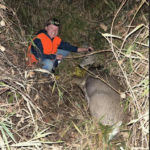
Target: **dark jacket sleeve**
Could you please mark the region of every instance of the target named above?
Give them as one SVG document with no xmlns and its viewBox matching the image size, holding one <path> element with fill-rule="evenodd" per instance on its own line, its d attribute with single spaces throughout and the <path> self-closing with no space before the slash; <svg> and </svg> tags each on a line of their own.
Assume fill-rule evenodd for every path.
<svg viewBox="0 0 150 150">
<path fill-rule="evenodd" d="M 57 56 L 53 54 L 47 55 L 43 53 L 43 47 L 40 39 L 36 38 L 33 42 L 35 43 L 33 45 L 32 43 L 31 50 L 32 54 L 38 59 L 55 59 L 56 57 Z"/>
<path fill-rule="evenodd" d="M 72 52 L 77 52 L 78 47 L 77 46 L 73 46 L 66 42 L 62 41 L 61 40 L 60 46 L 59 44 L 58 49 L 61 49 L 66 50 Z"/>
</svg>

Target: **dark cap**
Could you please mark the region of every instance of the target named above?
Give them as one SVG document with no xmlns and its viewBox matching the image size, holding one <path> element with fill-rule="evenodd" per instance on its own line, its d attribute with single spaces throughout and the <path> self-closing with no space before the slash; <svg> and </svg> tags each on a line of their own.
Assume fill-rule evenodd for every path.
<svg viewBox="0 0 150 150">
<path fill-rule="evenodd" d="M 54 25 L 59 27 L 60 25 L 60 21 L 57 19 L 53 18 L 53 19 L 48 20 L 46 24 L 46 26 L 53 24 Z"/>
</svg>

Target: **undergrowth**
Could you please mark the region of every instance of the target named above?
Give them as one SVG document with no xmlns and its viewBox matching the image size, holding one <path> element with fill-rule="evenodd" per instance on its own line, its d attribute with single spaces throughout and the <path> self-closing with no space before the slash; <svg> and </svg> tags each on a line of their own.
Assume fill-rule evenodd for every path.
<svg viewBox="0 0 150 150">
<path fill-rule="evenodd" d="M 95 0 L 89 1 L 80 1 L 76 0 L 60 1 L 61 0 L 54 1 L 46 0 L 40 1 L 32 0 L 16 1 L 0 0 L 0 147 L 2 150 L 9 149 L 64 149 L 129 149 L 133 150 L 140 149 L 149 150 L 149 94 L 149 55 L 149 31 L 148 10 L 149 2 L 145 0 L 139 1 L 130 0 L 108 1 L 99 2 Z M 130 121 L 122 130 L 123 140 L 117 141 L 107 142 L 105 136 L 109 130 L 109 128 L 96 124 L 89 114 L 87 104 L 80 89 L 71 84 L 72 76 L 77 75 L 84 75 L 77 67 L 77 65 L 84 54 L 72 54 L 59 66 L 58 70 L 59 76 L 50 75 L 46 78 L 43 78 L 42 74 L 44 70 L 37 68 L 29 68 L 26 64 L 26 53 L 28 45 L 31 40 L 38 31 L 44 27 L 44 23 L 51 17 L 57 17 L 62 22 L 61 30 L 59 34 L 63 40 L 69 42 L 73 45 L 82 46 L 82 42 L 86 41 L 89 45 L 93 46 L 95 50 L 93 53 L 97 56 L 99 64 L 103 65 L 109 72 L 119 78 L 120 83 L 126 88 L 124 92 L 127 102 L 126 108 L 131 112 Z M 47 85 L 52 80 L 55 84 L 53 86 Z M 123 130 L 127 128 L 127 132 Z"/>
</svg>

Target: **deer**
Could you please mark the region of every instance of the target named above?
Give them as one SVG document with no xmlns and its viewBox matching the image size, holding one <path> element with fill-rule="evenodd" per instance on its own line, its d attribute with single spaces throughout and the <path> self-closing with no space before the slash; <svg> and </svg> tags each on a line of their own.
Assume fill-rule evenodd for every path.
<svg viewBox="0 0 150 150">
<path fill-rule="evenodd" d="M 109 141 L 113 139 L 118 134 L 120 130 L 120 126 L 121 126 L 125 119 L 124 110 L 121 105 L 121 99 L 119 91 L 121 87 L 119 83 L 112 76 L 108 74 L 103 70 L 98 70 L 94 68 L 91 67 L 88 71 L 88 73 L 82 78 L 74 78 L 72 82 L 80 86 L 83 90 L 89 106 L 90 112 L 92 117 L 98 120 L 104 125 L 114 126 L 112 132 L 108 134 Z M 80 67 L 85 67 L 86 65 L 93 64 L 95 59 L 95 55 L 88 55 L 82 59 L 81 64 L 80 62 Z"/>
</svg>

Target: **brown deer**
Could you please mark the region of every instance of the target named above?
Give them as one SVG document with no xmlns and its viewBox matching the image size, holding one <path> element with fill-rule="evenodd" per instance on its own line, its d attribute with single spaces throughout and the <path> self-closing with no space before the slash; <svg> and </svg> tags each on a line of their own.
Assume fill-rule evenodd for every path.
<svg viewBox="0 0 150 150">
<path fill-rule="evenodd" d="M 105 71 L 99 70 L 101 71 L 97 71 L 96 68 L 92 68 L 88 71 L 93 74 L 92 75 L 87 73 L 83 78 L 77 78 L 73 79 L 73 83 L 75 83 L 81 86 L 82 86 L 84 93 L 89 105 L 90 111 L 92 116 L 97 119 L 100 119 L 100 122 L 104 125 L 108 125 L 112 126 L 113 125 L 114 127 L 112 131 L 109 135 L 109 140 L 111 140 L 119 131 L 119 129 L 121 125 L 124 120 L 124 115 L 123 110 L 125 109 L 121 107 L 121 98 L 119 93 L 120 87 L 119 83 L 111 76 L 110 75 L 105 73 Z M 94 58 L 96 56 L 94 56 L 91 55 L 84 58 L 81 63 L 80 66 L 83 67 L 88 64 L 90 64 L 90 60 L 93 64 Z M 93 75 L 96 74 L 96 77 Z"/>
</svg>

